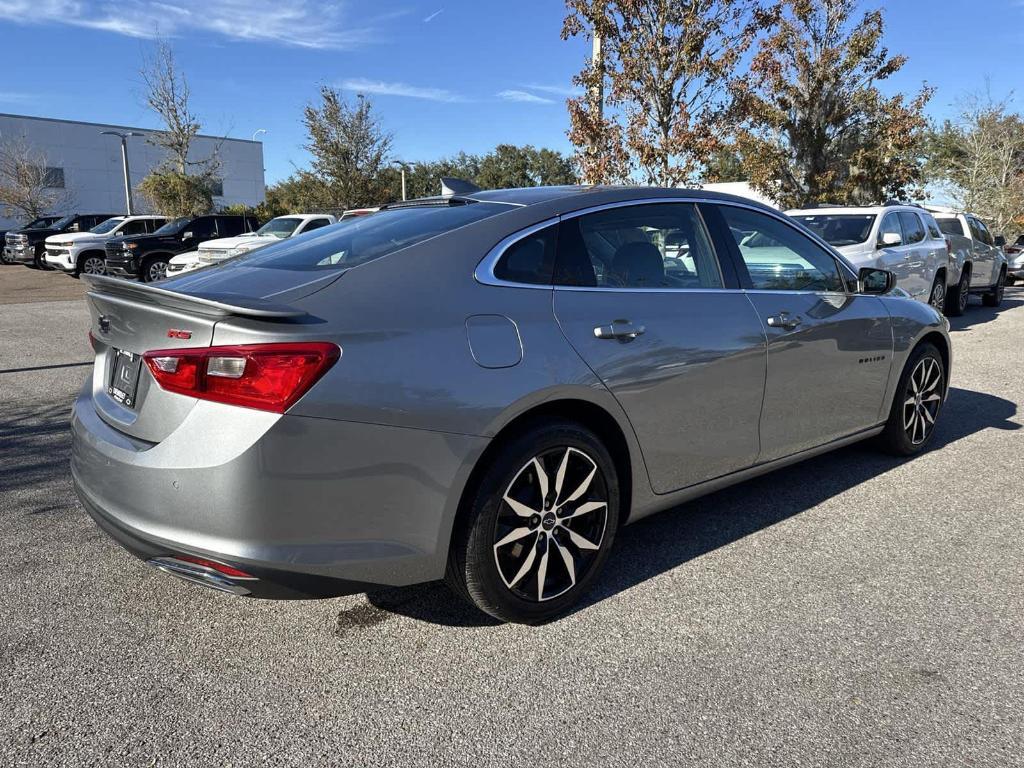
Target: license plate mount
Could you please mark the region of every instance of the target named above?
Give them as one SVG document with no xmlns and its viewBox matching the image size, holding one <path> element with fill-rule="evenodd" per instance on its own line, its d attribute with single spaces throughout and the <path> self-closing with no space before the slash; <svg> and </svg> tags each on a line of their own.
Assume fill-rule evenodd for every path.
<svg viewBox="0 0 1024 768">
<path fill-rule="evenodd" d="M 134 408 L 136 404 L 136 392 L 141 368 L 142 356 L 131 352 L 115 349 L 114 353 L 111 377 L 107 390 L 109 395 L 120 404 L 128 408 Z"/>
</svg>

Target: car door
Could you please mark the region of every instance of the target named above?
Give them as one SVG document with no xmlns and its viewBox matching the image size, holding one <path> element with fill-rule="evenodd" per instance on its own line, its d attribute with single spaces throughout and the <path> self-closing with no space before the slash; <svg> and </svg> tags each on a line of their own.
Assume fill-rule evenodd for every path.
<svg viewBox="0 0 1024 768">
<path fill-rule="evenodd" d="M 765 377 L 765 335 L 730 266 L 723 271 L 697 206 L 679 201 L 604 207 L 600 210 L 564 217 L 560 225 L 553 302 L 555 316 L 570 344 L 618 400 L 635 430 L 654 491 L 663 494 L 755 464 L 759 450 L 758 428 Z"/>
<path fill-rule="evenodd" d="M 926 230 L 922 221 L 916 212 L 903 210 L 898 212 L 904 233 L 904 259 L 908 293 L 918 300 L 927 301 L 934 281 L 934 260 L 928 243 Z"/>
<path fill-rule="evenodd" d="M 877 265 L 893 273 L 898 287 L 912 295 L 913 281 L 908 268 L 909 261 L 908 246 L 898 211 L 890 211 L 883 216 L 879 228 L 876 246 L 878 250 Z M 882 241 L 886 234 L 895 234 L 900 238 L 897 245 L 887 245 Z"/>
<path fill-rule="evenodd" d="M 972 215 L 968 219 L 973 241 L 973 246 L 976 280 L 972 279 L 972 286 L 987 287 L 995 282 L 994 266 L 996 262 L 994 250 L 994 239 L 983 222 Z"/>
<path fill-rule="evenodd" d="M 718 250 L 731 252 L 741 282 L 767 336 L 767 370 L 764 404 L 760 421 L 761 462 L 791 455 L 873 427 L 883 421 L 884 396 L 891 364 L 893 342 L 890 316 L 879 297 L 849 293 L 850 274 L 844 275 L 834 255 L 783 218 L 747 207 L 719 204 L 714 211 L 725 219 L 730 237 Z"/>
</svg>

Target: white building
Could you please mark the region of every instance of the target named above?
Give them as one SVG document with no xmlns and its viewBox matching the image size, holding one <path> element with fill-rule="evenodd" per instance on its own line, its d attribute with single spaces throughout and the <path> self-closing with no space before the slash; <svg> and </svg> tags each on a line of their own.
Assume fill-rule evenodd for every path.
<svg viewBox="0 0 1024 768">
<path fill-rule="evenodd" d="M 14 115 L 0 113 L 0 146 L 9 141 L 25 143 L 45 158 L 48 168 L 47 177 L 57 190 L 61 190 L 66 201 L 51 213 L 124 213 L 126 208 L 123 168 L 120 139 L 116 136 L 102 135 L 103 131 L 153 133 L 149 130 L 113 125 Z M 214 197 L 216 207 L 238 204 L 254 206 L 263 201 L 265 191 L 262 143 L 248 140 L 232 139 L 201 135 L 194 140 L 190 154 L 197 160 L 208 158 L 216 151 L 221 159 L 221 194 Z M 134 187 L 167 157 L 165 151 L 149 143 L 144 136 L 131 136 L 127 141 L 135 213 L 151 212 L 148 203 Z M 0 208 L 0 231 L 21 223 L 5 217 Z"/>
</svg>

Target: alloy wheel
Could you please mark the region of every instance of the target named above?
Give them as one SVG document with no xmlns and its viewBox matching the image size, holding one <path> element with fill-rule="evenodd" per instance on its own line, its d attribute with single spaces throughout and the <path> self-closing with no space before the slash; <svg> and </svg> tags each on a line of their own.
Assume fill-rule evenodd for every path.
<svg viewBox="0 0 1024 768">
<path fill-rule="evenodd" d="M 996 304 L 1001 303 L 1004 297 L 1005 289 L 1005 273 L 1001 272 L 997 281 L 995 293 Z"/>
<path fill-rule="evenodd" d="M 944 305 L 945 295 L 945 285 L 943 281 L 937 279 L 933 286 L 929 303 L 935 308 L 941 311 Z"/>
<path fill-rule="evenodd" d="M 581 450 L 571 447 L 558 447 L 543 452 L 534 457 L 517 472 L 502 497 L 495 527 L 493 549 L 497 570 L 506 587 L 518 597 L 531 602 L 543 602 L 565 594 L 581 580 L 593 565 L 604 540 L 608 514 L 608 493 L 604 476 L 594 459 Z"/>
<path fill-rule="evenodd" d="M 908 380 L 905 395 L 903 413 L 903 427 L 912 444 L 921 445 L 931 434 L 942 399 L 942 369 L 940 363 L 933 357 L 928 356 L 921 359 L 915 367 Z"/>
<path fill-rule="evenodd" d="M 146 277 L 149 282 L 159 281 L 166 277 L 167 267 L 167 262 L 163 261 L 156 261 L 151 263 L 147 269 Z"/>
<path fill-rule="evenodd" d="M 92 275 L 105 275 L 105 266 L 103 258 L 93 256 L 85 259 L 82 264 L 82 273 Z"/>
<path fill-rule="evenodd" d="M 959 289 L 958 302 L 959 309 L 962 314 L 965 311 L 969 301 L 970 289 L 969 283 L 970 279 L 969 274 L 965 272 L 961 278 Z"/>
</svg>

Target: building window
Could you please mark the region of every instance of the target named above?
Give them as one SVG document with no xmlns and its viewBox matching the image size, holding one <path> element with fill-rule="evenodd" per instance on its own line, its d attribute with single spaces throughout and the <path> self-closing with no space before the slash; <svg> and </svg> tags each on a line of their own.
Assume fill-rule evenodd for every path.
<svg viewBox="0 0 1024 768">
<path fill-rule="evenodd" d="M 63 189 L 65 188 L 64 168 L 60 167 L 46 167 L 43 176 L 43 183 L 46 188 Z"/>
<path fill-rule="evenodd" d="M 219 178 L 212 178 L 209 185 L 212 197 L 223 197 L 224 193 L 223 186 L 223 180 Z"/>
</svg>

